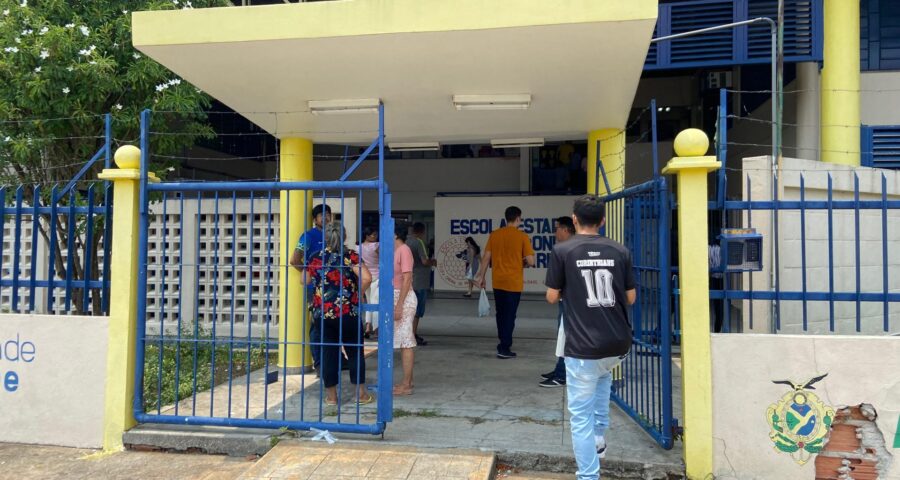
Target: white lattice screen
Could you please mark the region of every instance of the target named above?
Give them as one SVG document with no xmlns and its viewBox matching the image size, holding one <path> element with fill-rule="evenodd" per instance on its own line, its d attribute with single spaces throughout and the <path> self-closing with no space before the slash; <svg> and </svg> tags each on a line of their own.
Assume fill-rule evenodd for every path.
<svg viewBox="0 0 900 480">
<path fill-rule="evenodd" d="M 36 271 L 35 280 L 47 280 L 49 276 L 50 249 L 48 243 L 39 232 L 36 246 L 32 244 L 34 225 L 32 216 L 23 214 L 21 218 L 18 269 L 20 282 L 18 312 L 29 312 L 30 284 L 32 279 L 31 262 L 34 255 Z M 0 278 L 12 281 L 15 265 L 15 246 L 16 228 L 15 215 L 11 212 L 11 208 L 7 206 L 3 221 L 3 240 L 0 249 Z M 53 288 L 53 307 L 50 312 L 56 314 L 76 313 L 74 295 L 84 295 L 74 282 L 71 288 L 70 307 L 65 309 L 66 287 Z M 31 313 L 48 314 L 46 301 L 49 288 L 45 287 L 35 287 L 35 308 Z M 58 265 L 54 265 L 54 277 L 58 280 L 64 278 L 59 274 L 69 268 L 68 244 L 58 239 L 58 246 L 63 265 L 61 270 Z M 12 311 L 12 286 L 0 287 L 0 311 Z M 91 276 L 96 279 L 102 278 L 103 263 L 107 260 L 100 241 L 98 248 L 99 263 L 94 269 Z M 82 245 L 86 238 L 86 233 L 82 224 L 75 231 L 75 245 Z M 77 268 L 82 270 L 84 266 L 82 253 L 85 249 L 76 247 L 79 253 L 73 262 L 77 261 Z M 65 217 L 61 214 L 57 219 L 65 230 Z M 47 217 L 40 219 L 47 231 Z M 80 214 L 76 216 L 82 223 L 86 215 Z M 92 308 L 89 303 L 87 311 L 91 312 Z M 94 231 L 95 237 L 100 232 Z M 22 208 L 30 208 L 27 204 Z"/>
<path fill-rule="evenodd" d="M 164 208 L 161 201 L 150 206 L 151 217 L 148 230 L 147 313 L 146 317 L 148 334 L 158 334 L 161 328 L 168 334 L 177 331 L 180 317 L 182 329 L 192 326 L 196 318 L 202 328 L 211 332 L 215 325 L 217 336 L 229 336 L 233 327 L 235 337 L 259 337 L 265 334 L 268 318 L 273 319 L 268 329 L 271 337 L 277 336 L 279 270 L 284 253 L 279 241 L 279 203 L 277 198 L 253 199 L 245 198 L 233 199 L 186 198 L 183 203 L 178 199 L 168 199 Z M 341 213 L 344 219 L 355 219 L 346 224 L 348 244 L 355 244 L 358 219 L 355 199 L 345 199 L 343 203 L 339 200 L 327 200 L 335 214 Z"/>
</svg>

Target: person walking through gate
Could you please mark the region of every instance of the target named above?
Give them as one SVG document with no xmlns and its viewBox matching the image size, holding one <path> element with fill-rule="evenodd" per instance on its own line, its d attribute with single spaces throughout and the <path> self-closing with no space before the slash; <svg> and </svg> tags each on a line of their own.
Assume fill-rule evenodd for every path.
<svg viewBox="0 0 900 480">
<path fill-rule="evenodd" d="M 428 292 L 431 284 L 431 271 L 432 267 L 436 266 L 436 260 L 431 259 L 427 248 L 424 239 L 426 228 L 424 223 L 416 222 L 413 226 L 413 236 L 407 240 L 407 245 L 410 249 L 413 255 L 414 260 L 413 277 L 413 290 L 418 302 L 415 318 L 413 324 L 413 331 L 418 345 L 423 346 L 427 345 L 427 341 L 422 337 L 418 335 L 418 326 L 421 319 L 424 315 Z"/>
<path fill-rule="evenodd" d="M 558 356 L 556 365 L 553 371 L 540 375 L 544 378 L 538 385 L 548 388 L 561 387 L 566 386 L 566 373 L 565 360 L 563 356 Z M 574 224 L 571 217 L 564 216 L 557 219 L 555 234 L 557 245 L 571 239 L 576 233 Z M 563 336 L 561 325 L 564 314 L 564 309 L 561 301 L 559 305 L 557 332 L 559 337 Z M 561 341 L 558 337 L 557 344 Z"/>
<path fill-rule="evenodd" d="M 290 260 L 290 265 L 301 271 L 305 270 L 314 256 L 320 254 L 324 247 L 324 230 L 323 226 L 332 223 L 332 212 L 330 206 L 325 204 L 315 205 L 312 211 L 312 215 L 314 226 L 300 236 Z M 314 363 L 313 367 L 318 370 L 320 366 L 320 355 L 322 336 L 319 320 L 315 315 L 311 315 L 308 332 L 309 336 L 307 342 L 310 346 L 311 353 Z M 315 290 L 313 286 L 309 285 L 306 292 L 307 306 L 311 306 Z"/>
<path fill-rule="evenodd" d="M 305 283 L 313 286 L 312 311 L 314 318 L 318 319 L 324 341 L 320 351 L 321 377 L 325 387 L 325 405 L 336 405 L 340 402 L 337 390 L 343 359 L 342 349 L 347 356 L 351 384 L 357 385 L 356 400 L 359 404 L 370 404 L 375 398 L 366 391 L 366 371 L 363 351 L 362 324 L 359 314 L 359 306 L 362 294 L 371 284 L 371 275 L 367 268 L 361 264 L 357 252 L 344 246 L 345 231 L 340 223 L 329 223 L 324 231 L 324 251 L 311 258 L 304 274 Z"/>
<path fill-rule="evenodd" d="M 605 455 L 606 448 L 605 433 L 609 425 L 609 408 L 612 383 L 612 371 L 628 353 L 632 342 L 632 330 L 628 315 L 628 306 L 634 304 L 636 297 L 636 288 L 630 252 L 623 245 L 599 235 L 599 230 L 605 223 L 605 205 L 599 197 L 587 194 L 575 201 L 573 219 L 577 235 L 567 242 L 555 246 L 551 255 L 545 282 L 547 302 L 556 305 L 562 298 L 565 311 L 563 332 L 565 336 L 564 351 L 567 379 L 567 391 L 573 449 L 577 464 L 577 479 L 582 480 L 599 480 L 600 461 Z"/>
<path fill-rule="evenodd" d="M 511 349 L 517 311 L 524 285 L 524 267 L 535 267 L 535 254 L 528 236 L 518 228 L 522 222 L 522 211 L 518 207 L 510 206 L 505 211 L 506 226 L 491 233 L 483 253 L 476 283 L 480 288 L 484 288 L 486 272 L 489 267 L 493 269 L 492 280 L 496 310 L 496 320 L 498 333 L 497 358 L 504 359 L 516 358 L 516 354 Z"/>
<path fill-rule="evenodd" d="M 411 395 L 413 390 L 414 349 L 417 343 L 413 330 L 413 326 L 417 308 L 417 300 L 415 295 L 412 291 L 414 263 L 413 254 L 406 242 L 408 232 L 406 226 L 396 226 L 395 232 L 394 275 L 392 280 L 394 292 L 394 350 L 399 349 L 401 353 L 401 363 L 403 371 L 403 381 L 392 390 L 395 395 Z"/>
</svg>

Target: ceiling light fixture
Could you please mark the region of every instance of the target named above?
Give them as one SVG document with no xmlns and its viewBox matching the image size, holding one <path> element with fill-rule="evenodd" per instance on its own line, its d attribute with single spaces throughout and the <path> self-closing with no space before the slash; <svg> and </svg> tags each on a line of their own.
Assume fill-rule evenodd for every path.
<svg viewBox="0 0 900 480">
<path fill-rule="evenodd" d="M 493 148 L 504 148 L 527 147 L 539 147 L 544 146 L 545 142 L 543 138 L 519 138 L 517 139 L 499 139 L 491 140 L 491 144 Z"/>
<path fill-rule="evenodd" d="M 308 101 L 308 107 L 311 114 L 316 115 L 333 115 L 378 113 L 379 106 L 381 105 L 380 99 L 347 99 L 345 100 L 312 100 Z"/>
<path fill-rule="evenodd" d="M 453 95 L 453 104 L 457 110 L 524 110 L 529 108 L 531 103 L 531 94 L 510 94 L 506 95 Z"/>
<path fill-rule="evenodd" d="M 425 151 L 436 151 L 440 149 L 440 144 L 437 142 L 409 142 L 403 143 L 397 142 L 399 143 L 389 143 L 388 145 L 389 149 L 393 152 Z"/>
</svg>

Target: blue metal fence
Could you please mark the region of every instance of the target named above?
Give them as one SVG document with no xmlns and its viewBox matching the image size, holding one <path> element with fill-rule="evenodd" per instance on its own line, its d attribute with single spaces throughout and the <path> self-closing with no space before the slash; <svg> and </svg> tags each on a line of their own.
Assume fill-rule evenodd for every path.
<svg viewBox="0 0 900 480">
<path fill-rule="evenodd" d="M 743 168 L 744 197 L 739 200 L 727 199 L 727 132 L 721 127 L 717 137 L 718 155 L 724 166 L 718 176 L 716 200 L 710 202 L 711 218 L 722 228 L 743 228 L 764 230 L 762 256 L 765 266 L 762 271 L 723 273 L 720 285 L 711 290 L 713 316 L 720 319 L 723 332 L 730 332 L 736 323 L 747 329 L 761 328 L 770 332 L 859 333 L 875 334 L 896 332 L 897 324 L 891 325 L 891 318 L 900 315 L 900 262 L 897 257 L 900 240 L 896 227 L 900 214 L 900 192 L 895 182 L 888 182 L 888 171 L 841 167 L 818 167 L 800 171 L 782 168 L 769 163 L 759 170 L 748 169 L 746 162 Z M 722 91 L 719 126 L 725 126 L 727 100 Z M 754 198 L 761 190 L 764 199 Z M 865 179 L 865 188 L 861 188 L 861 179 Z"/>
<path fill-rule="evenodd" d="M 673 410 L 672 344 L 673 338 L 671 272 L 671 221 L 670 192 L 665 178 L 659 178 L 605 197 L 607 208 L 606 235 L 622 241 L 632 254 L 637 286 L 637 300 L 631 310 L 633 334 L 632 350 L 621 365 L 621 376 L 614 381 L 613 400 L 665 449 L 673 448 L 677 425 Z"/>
<path fill-rule="evenodd" d="M 142 115 L 141 207 L 137 369 L 134 409 L 138 422 L 155 423 L 328 430 L 334 432 L 381 434 L 392 419 L 393 295 L 393 221 L 390 214 L 390 194 L 384 179 L 384 112 L 380 108 L 379 135 L 360 158 L 336 181 L 167 182 L 154 184 L 147 181 L 150 111 Z M 378 312 L 378 345 L 362 341 L 327 340 L 323 327 L 315 337 L 299 342 L 287 341 L 289 324 L 279 325 L 285 330 L 280 340 L 277 335 L 279 321 L 275 299 L 282 288 L 286 298 L 311 303 L 308 289 L 300 285 L 278 285 L 277 272 L 296 267 L 288 260 L 293 252 L 296 238 L 276 246 L 278 224 L 273 207 L 277 193 L 284 201 L 301 194 L 309 207 L 328 203 L 344 225 L 356 224 L 356 238 L 344 238 L 344 245 L 362 244 L 363 193 L 375 191 L 378 195 L 380 262 L 379 304 L 368 304 L 364 298 L 358 300 L 362 310 L 355 322 L 359 325 L 365 312 Z M 298 346 L 303 356 L 312 348 L 329 348 L 329 352 L 347 352 L 377 348 L 377 380 L 369 386 L 377 401 L 372 407 L 353 402 L 330 406 L 325 403 L 325 385 L 304 368 L 297 372 L 276 364 L 275 352 L 290 346 Z M 376 180 L 355 181 L 348 178 L 370 154 L 376 154 L 380 173 Z M 184 295 L 194 288 L 212 287 L 211 312 L 204 313 L 194 299 Z M 286 227 L 299 220 L 305 228 L 311 226 L 310 209 L 290 213 L 288 201 Z M 148 248 L 151 228 L 156 234 L 157 251 L 151 261 Z M 190 216 L 196 216 L 196 231 L 186 231 L 185 221 Z M 349 266 L 333 270 L 341 278 L 352 273 Z M 249 213 L 235 208 L 240 199 L 249 203 Z M 147 298 L 155 295 L 161 298 L 149 308 Z M 347 382 L 342 377 L 337 386 L 338 396 Z M 348 360 L 338 353 L 339 370 Z M 174 325 L 164 320 L 173 316 L 171 309 L 176 309 Z M 347 205 L 356 202 L 355 218 Z M 184 246 L 196 241 L 193 254 Z M 206 245 L 206 257 L 200 254 L 202 240 Z M 159 318 L 158 325 L 151 325 L 147 318 Z M 258 328 L 249 319 L 262 318 Z M 247 222 L 238 223 L 238 217 L 246 214 Z M 304 317 L 302 324 L 306 334 L 309 326 Z M 151 269 L 152 260 L 163 262 Z M 193 276 L 194 285 L 183 284 Z M 318 317 L 320 327 L 327 320 Z"/>
<path fill-rule="evenodd" d="M 111 158 L 111 116 L 105 115 L 103 145 L 67 184 L 0 186 L 0 309 L 15 313 L 67 313 L 101 315 L 109 312 L 109 255 L 111 243 L 112 196 L 110 182 L 88 182 L 83 178 L 100 160 L 108 169 Z"/>
</svg>

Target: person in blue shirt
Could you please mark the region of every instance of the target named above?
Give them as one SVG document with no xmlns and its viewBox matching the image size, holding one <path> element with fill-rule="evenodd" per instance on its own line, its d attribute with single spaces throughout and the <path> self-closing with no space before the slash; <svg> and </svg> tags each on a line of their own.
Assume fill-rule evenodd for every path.
<svg viewBox="0 0 900 480">
<path fill-rule="evenodd" d="M 313 207 L 312 214 L 314 226 L 301 235 L 297 243 L 289 264 L 301 271 L 305 271 L 312 258 L 321 253 L 324 247 L 324 231 L 323 226 L 332 222 L 332 213 L 329 205 L 321 204 Z M 309 332 L 309 341 L 315 369 L 319 370 L 321 346 L 317 344 L 322 343 L 319 319 L 311 318 Z M 311 305 L 315 293 L 314 286 L 307 286 L 305 298 L 307 306 Z"/>
</svg>

